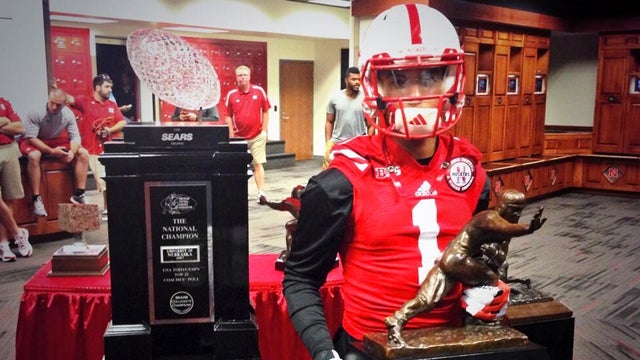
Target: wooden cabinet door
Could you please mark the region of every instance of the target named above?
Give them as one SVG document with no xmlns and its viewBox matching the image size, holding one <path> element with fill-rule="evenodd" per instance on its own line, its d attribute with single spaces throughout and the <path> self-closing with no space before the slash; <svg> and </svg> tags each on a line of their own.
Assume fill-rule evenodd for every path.
<svg viewBox="0 0 640 360">
<path fill-rule="evenodd" d="M 508 103 L 505 110 L 504 129 L 503 146 L 504 150 L 503 154 L 503 158 L 508 159 L 518 157 L 518 149 L 519 139 L 521 132 L 520 128 L 527 125 L 522 122 L 521 105 L 520 103 L 521 95 L 509 95 L 504 98 L 506 98 Z"/>
<path fill-rule="evenodd" d="M 473 105 L 474 103 L 474 96 L 466 95 L 465 98 L 465 104 L 464 104 L 461 116 L 457 123 L 452 130 L 452 132 L 455 136 L 465 138 L 471 141 L 473 134 L 473 127 L 474 111 L 475 109 Z"/>
<path fill-rule="evenodd" d="M 625 118 L 624 129 L 620 131 L 623 135 L 623 151 L 625 154 L 636 155 L 640 155 L 640 96 L 636 95 L 632 97 L 630 94 L 627 107 L 624 114 Z"/>
<path fill-rule="evenodd" d="M 478 61 L 479 43 L 475 42 L 466 42 L 462 44 L 465 55 L 464 56 L 465 84 L 464 87 L 464 93 L 467 95 L 475 95 L 475 86 L 476 78 L 478 71 Z"/>
<path fill-rule="evenodd" d="M 542 154 L 544 149 L 545 127 L 546 96 L 545 94 L 538 94 L 534 95 L 534 99 L 535 107 L 533 111 L 532 131 L 531 144 L 531 154 Z"/>
<path fill-rule="evenodd" d="M 488 156 L 490 145 L 491 123 L 492 105 L 490 96 L 477 96 L 475 99 L 475 105 L 473 121 L 473 134 L 471 138 L 472 143 L 482 152 L 484 160 L 488 161 Z"/>
<path fill-rule="evenodd" d="M 597 99 L 594 126 L 593 130 L 594 134 L 593 141 L 594 139 L 593 151 L 599 153 L 619 153 L 622 151 L 623 129 L 622 123 L 624 114 L 624 105 L 618 99 L 621 97 L 612 97 L 614 95 L 600 94 Z"/>
<path fill-rule="evenodd" d="M 505 159 L 504 152 L 505 121 L 506 114 L 507 96 L 505 95 L 493 97 L 493 102 L 490 113 L 489 138 L 489 144 L 488 161 L 496 161 Z"/>
<path fill-rule="evenodd" d="M 494 72 L 493 89 L 492 94 L 495 96 L 501 96 L 506 95 L 507 91 L 507 85 L 509 57 L 509 46 L 500 45 L 495 47 L 495 56 L 494 67 L 493 74 Z"/>
<path fill-rule="evenodd" d="M 461 117 L 454 129 L 454 134 L 459 137 L 463 137 L 469 140 L 482 153 L 483 161 L 488 161 L 489 141 L 491 130 L 491 96 L 467 96 Z"/>
<path fill-rule="evenodd" d="M 506 109 L 508 101 L 506 94 L 507 90 L 508 67 L 509 61 L 509 47 L 505 45 L 496 45 L 494 55 L 493 83 L 491 116 L 490 121 L 489 146 L 488 161 L 495 161 L 505 159 L 504 142 L 506 119 Z"/>
<path fill-rule="evenodd" d="M 628 76 L 626 75 L 628 67 L 628 50 L 602 50 L 599 59 L 599 66 L 594 125 L 593 129 L 594 133 L 593 151 L 605 153 L 620 153 L 622 150 L 623 139 L 624 119 L 625 89 L 628 84 Z"/>
</svg>

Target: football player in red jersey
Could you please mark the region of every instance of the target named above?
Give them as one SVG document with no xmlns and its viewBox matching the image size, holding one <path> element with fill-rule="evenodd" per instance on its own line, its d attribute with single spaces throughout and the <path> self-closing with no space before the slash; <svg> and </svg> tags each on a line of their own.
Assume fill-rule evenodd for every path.
<svg viewBox="0 0 640 360">
<path fill-rule="evenodd" d="M 283 287 L 291 320 L 314 360 L 361 358 L 350 344 L 362 340 L 366 333 L 388 331 L 383 319 L 414 297 L 426 275 L 449 242 L 456 236 L 473 214 L 487 208 L 489 193 L 486 173 L 481 166 L 481 153 L 466 140 L 454 137 L 447 132 L 458 121 L 463 104 L 464 56 L 456 31 L 448 19 L 436 10 L 421 4 L 396 5 L 376 17 L 361 39 L 359 60 L 365 97 L 363 107 L 367 119 L 376 129 L 376 135 L 355 137 L 336 144 L 332 150 L 333 159 L 329 168 L 309 180 L 302 198 L 297 230 L 286 266 Z M 336 252 L 341 256 L 344 278 L 342 292 L 344 307 L 342 325 L 334 339 L 327 326 L 319 290 L 334 264 Z M 431 311 L 416 316 L 406 325 L 406 329 L 463 324 L 462 287 L 458 282 Z M 506 302 L 503 297 L 495 302 Z"/>
<path fill-rule="evenodd" d="M 89 165 L 96 183 L 97 189 L 103 196 L 103 207 L 102 219 L 106 220 L 108 214 L 106 196 L 106 183 L 103 179 L 105 175 L 105 169 L 98 159 L 103 152 L 104 143 L 122 135 L 121 133 L 126 123 L 125 118 L 115 101 L 110 100 L 112 92 L 113 82 L 107 74 L 99 74 L 92 79 L 93 91 L 92 96 L 81 95 L 75 96 L 67 95 L 67 103 L 82 115 L 78 120 L 78 125 L 82 138 L 82 144 L 89 152 Z"/>
</svg>

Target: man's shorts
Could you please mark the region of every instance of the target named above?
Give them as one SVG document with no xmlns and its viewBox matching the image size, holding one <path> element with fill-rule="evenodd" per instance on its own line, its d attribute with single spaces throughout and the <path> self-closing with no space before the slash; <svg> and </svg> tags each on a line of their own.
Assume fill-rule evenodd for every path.
<svg viewBox="0 0 640 360">
<path fill-rule="evenodd" d="M 60 138 L 55 138 L 43 140 L 40 140 L 49 146 L 49 147 L 54 148 L 60 146 L 64 146 L 67 150 L 71 148 L 70 147 L 69 139 L 66 137 L 58 137 Z M 33 146 L 26 139 L 22 139 L 19 146 L 21 153 L 27 156 L 33 151 L 40 150 Z"/>
<path fill-rule="evenodd" d="M 20 164 L 19 159 L 21 155 L 18 145 L 14 142 L 9 144 L 0 145 L 0 195 L 3 199 L 10 200 L 20 199 L 24 197 L 24 190 L 22 185 Z"/>
<path fill-rule="evenodd" d="M 266 163 L 266 152 L 267 134 L 263 131 L 257 136 L 252 139 L 247 140 L 247 144 L 250 151 L 253 157 L 252 164 L 262 164 Z"/>
</svg>

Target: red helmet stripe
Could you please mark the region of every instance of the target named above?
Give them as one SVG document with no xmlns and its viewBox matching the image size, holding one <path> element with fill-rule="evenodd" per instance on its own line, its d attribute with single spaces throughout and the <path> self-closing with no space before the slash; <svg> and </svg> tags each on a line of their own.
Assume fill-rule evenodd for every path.
<svg viewBox="0 0 640 360">
<path fill-rule="evenodd" d="M 411 31 L 411 44 L 421 44 L 422 42 L 421 32 L 422 34 L 420 20 L 417 8 L 415 4 L 407 4 L 406 6 L 408 11 L 410 31 Z"/>
</svg>

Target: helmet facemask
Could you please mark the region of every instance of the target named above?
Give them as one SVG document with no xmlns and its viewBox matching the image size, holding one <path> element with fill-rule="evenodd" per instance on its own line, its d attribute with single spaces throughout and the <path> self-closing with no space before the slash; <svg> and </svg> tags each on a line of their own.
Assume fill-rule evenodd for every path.
<svg viewBox="0 0 640 360">
<path fill-rule="evenodd" d="M 463 71 L 463 54 L 454 51 L 437 58 L 412 56 L 401 59 L 394 59 L 383 57 L 371 59 L 365 64 L 364 99 L 365 115 L 368 121 L 380 131 L 390 135 L 409 138 L 419 138 L 432 137 L 451 128 L 457 121 L 462 109 L 463 97 L 462 89 L 464 76 Z"/>
</svg>

